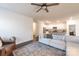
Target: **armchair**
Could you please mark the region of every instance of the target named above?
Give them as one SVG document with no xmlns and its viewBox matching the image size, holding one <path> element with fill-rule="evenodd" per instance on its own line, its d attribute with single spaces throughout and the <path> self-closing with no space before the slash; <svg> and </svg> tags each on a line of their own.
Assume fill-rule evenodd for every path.
<svg viewBox="0 0 79 59">
<path fill-rule="evenodd" d="M 0 48 L 0 56 L 8 56 L 12 55 L 13 50 L 16 48 L 16 41 L 15 43 L 16 39 L 15 37 L 12 37 L 13 40 L 9 39 L 10 40 L 3 40 L 1 37 L 0 39 L 2 42 L 2 46 Z"/>
</svg>

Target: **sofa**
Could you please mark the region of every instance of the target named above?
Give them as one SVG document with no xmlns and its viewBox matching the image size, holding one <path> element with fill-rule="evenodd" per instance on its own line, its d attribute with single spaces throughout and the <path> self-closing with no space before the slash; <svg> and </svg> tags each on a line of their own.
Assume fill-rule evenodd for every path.
<svg viewBox="0 0 79 59">
<path fill-rule="evenodd" d="M 14 37 L 9 38 L 11 39 L 5 40 L 0 37 L 0 41 L 2 41 L 2 46 L 0 48 L 0 56 L 12 56 L 14 54 L 12 54 L 14 49 L 16 48 L 16 38 Z"/>
</svg>

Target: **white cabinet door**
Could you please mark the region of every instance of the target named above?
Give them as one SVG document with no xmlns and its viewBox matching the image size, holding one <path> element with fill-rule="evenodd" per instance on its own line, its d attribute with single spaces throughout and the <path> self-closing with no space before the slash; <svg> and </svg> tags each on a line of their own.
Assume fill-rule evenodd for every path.
<svg viewBox="0 0 79 59">
<path fill-rule="evenodd" d="M 39 42 L 46 44 L 59 49 L 65 50 L 65 42 L 63 40 L 59 40 L 51 39 L 42 38 L 38 40 L 40 41 Z"/>
<path fill-rule="evenodd" d="M 51 46 L 64 50 L 65 50 L 65 42 L 61 40 L 51 40 L 50 45 Z"/>
</svg>

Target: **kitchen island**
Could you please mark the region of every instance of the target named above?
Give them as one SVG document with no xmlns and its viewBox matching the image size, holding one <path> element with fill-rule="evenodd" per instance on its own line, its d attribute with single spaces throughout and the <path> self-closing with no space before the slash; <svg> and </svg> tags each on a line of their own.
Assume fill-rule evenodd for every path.
<svg viewBox="0 0 79 59">
<path fill-rule="evenodd" d="M 53 36 L 53 39 L 47 38 L 40 38 L 39 41 L 40 42 L 55 48 L 66 51 L 66 56 L 79 56 L 79 36 L 63 36 L 55 35 L 57 36 Z"/>
</svg>

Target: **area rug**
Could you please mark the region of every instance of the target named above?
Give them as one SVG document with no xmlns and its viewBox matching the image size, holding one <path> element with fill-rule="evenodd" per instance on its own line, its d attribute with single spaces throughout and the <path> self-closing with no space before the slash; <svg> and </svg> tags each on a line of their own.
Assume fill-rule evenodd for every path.
<svg viewBox="0 0 79 59">
<path fill-rule="evenodd" d="M 32 42 L 32 43 L 19 48 L 14 51 L 13 50 L 13 55 L 16 56 L 65 56 L 66 54 L 66 52 L 55 48 L 53 47 L 48 46 L 39 42 Z"/>
</svg>

